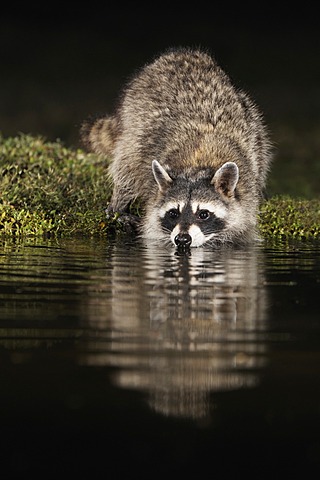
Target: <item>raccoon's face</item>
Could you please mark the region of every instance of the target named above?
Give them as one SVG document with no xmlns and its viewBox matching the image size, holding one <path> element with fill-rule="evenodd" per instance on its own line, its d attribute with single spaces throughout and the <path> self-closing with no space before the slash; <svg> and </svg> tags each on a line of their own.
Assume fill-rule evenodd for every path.
<svg viewBox="0 0 320 480">
<path fill-rule="evenodd" d="M 235 189 L 239 177 L 238 168 L 234 162 L 226 162 L 213 176 L 212 172 L 203 170 L 194 175 L 179 176 L 173 180 L 168 173 L 158 162 L 154 161 L 152 165 L 154 176 L 158 184 L 161 194 L 161 202 L 157 213 L 162 232 L 168 233 L 173 244 L 181 248 L 198 247 L 209 241 L 219 240 L 226 227 L 229 210 L 228 203 Z"/>
<path fill-rule="evenodd" d="M 227 212 L 226 208 L 210 202 L 204 203 L 200 203 L 196 200 L 192 200 L 188 202 L 180 201 L 174 202 L 170 201 L 164 204 L 159 213 L 160 218 L 160 222 L 162 229 L 170 234 L 171 241 L 176 245 L 180 247 L 197 247 L 202 245 L 211 239 L 224 229 L 225 225 L 224 217 L 226 216 Z"/>
</svg>

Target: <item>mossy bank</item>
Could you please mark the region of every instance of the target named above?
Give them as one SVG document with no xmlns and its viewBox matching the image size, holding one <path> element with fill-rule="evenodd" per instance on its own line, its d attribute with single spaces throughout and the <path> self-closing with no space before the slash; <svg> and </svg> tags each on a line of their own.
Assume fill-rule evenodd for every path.
<svg viewBox="0 0 320 480">
<path fill-rule="evenodd" d="M 0 135 L 0 236 L 55 236 L 68 237 L 77 235 L 86 236 L 106 236 L 121 232 L 121 225 L 116 218 L 106 221 L 105 208 L 111 196 L 111 186 L 107 180 L 107 164 L 105 160 L 95 155 L 85 153 L 83 150 L 66 148 L 60 141 L 50 142 L 43 138 L 22 134 L 15 137 L 4 138 Z M 320 199 L 310 200 L 277 196 L 270 199 L 262 205 L 259 217 L 259 228 L 263 237 L 305 239 L 320 238 Z"/>
</svg>

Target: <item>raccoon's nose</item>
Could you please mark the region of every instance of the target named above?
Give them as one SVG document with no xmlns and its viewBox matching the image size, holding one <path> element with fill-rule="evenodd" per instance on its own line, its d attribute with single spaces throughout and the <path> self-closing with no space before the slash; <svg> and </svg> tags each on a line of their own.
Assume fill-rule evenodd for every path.
<svg viewBox="0 0 320 480">
<path fill-rule="evenodd" d="M 180 247 L 188 247 L 191 245 L 192 241 L 192 240 L 191 236 L 187 233 L 180 233 L 176 235 L 175 239 L 174 239 L 177 246 Z"/>
</svg>

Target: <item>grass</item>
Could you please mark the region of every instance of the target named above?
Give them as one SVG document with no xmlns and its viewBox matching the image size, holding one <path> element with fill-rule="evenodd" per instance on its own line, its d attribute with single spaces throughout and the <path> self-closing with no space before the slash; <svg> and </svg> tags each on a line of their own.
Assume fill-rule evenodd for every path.
<svg viewBox="0 0 320 480">
<path fill-rule="evenodd" d="M 289 196 L 274 196 L 262 205 L 260 210 L 259 221 L 260 231 L 263 237 L 286 238 L 290 238 L 304 240 L 315 238 L 320 238 L 320 200 L 295 199 Z"/>
<path fill-rule="evenodd" d="M 107 162 L 97 156 L 86 153 L 80 149 L 66 148 L 60 141 L 50 142 L 43 138 L 23 134 L 7 138 L 0 137 L 0 235 L 20 237 L 25 236 L 54 236 L 69 237 L 77 235 L 86 236 L 100 236 L 113 235 L 121 231 L 121 224 L 115 218 L 108 222 L 104 211 L 111 194 L 111 186 L 107 180 Z M 274 196 L 263 204 L 259 216 L 259 227 L 263 237 L 307 239 L 320 237 L 320 201 L 294 198 L 287 196 Z"/>
<path fill-rule="evenodd" d="M 108 200 L 109 189 L 106 180 L 106 164 L 94 156 L 86 154 L 82 151 L 69 149 L 59 142 L 47 142 L 44 138 L 25 135 L 9 138 L 0 138 L 0 234 L 7 235 L 25 236 L 52 235 L 69 236 L 79 234 L 90 235 L 105 234 L 108 229 L 105 219 L 104 208 Z"/>
</svg>

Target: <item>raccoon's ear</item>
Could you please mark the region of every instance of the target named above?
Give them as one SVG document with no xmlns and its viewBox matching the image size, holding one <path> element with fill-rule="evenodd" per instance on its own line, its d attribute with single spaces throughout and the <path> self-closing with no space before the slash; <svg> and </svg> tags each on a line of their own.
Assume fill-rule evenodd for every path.
<svg viewBox="0 0 320 480">
<path fill-rule="evenodd" d="M 215 187 L 216 191 L 225 196 L 230 197 L 233 193 L 236 187 L 239 177 L 239 170 L 237 165 L 233 162 L 227 162 L 221 166 L 216 172 L 211 182 Z"/>
<path fill-rule="evenodd" d="M 152 163 L 152 168 L 153 174 L 155 179 L 158 184 L 160 191 L 165 191 L 172 182 L 172 180 L 168 173 L 166 171 L 160 164 L 157 160 L 153 160 Z"/>
</svg>

